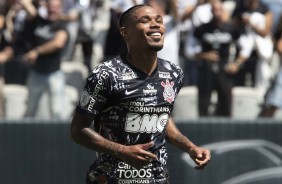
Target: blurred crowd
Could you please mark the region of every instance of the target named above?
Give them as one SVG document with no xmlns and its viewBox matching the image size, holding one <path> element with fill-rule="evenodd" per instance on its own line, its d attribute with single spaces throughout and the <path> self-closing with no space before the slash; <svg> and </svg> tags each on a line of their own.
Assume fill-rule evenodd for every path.
<svg viewBox="0 0 282 184">
<path fill-rule="evenodd" d="M 282 0 L 128 0 L 8 0 L 0 2 L 0 117 L 5 117 L 5 105 L 3 91 L 5 85 L 13 84 L 24 85 L 28 90 L 27 108 L 24 117 L 35 117 L 42 94 L 47 91 L 49 95 L 49 104 L 52 118 L 64 119 L 65 97 L 64 91 L 66 84 L 64 72 L 61 68 L 61 63 L 81 62 L 90 73 L 96 65 L 121 53 L 126 51 L 126 46 L 120 35 L 118 24 L 119 15 L 131 6 L 142 3 L 146 3 L 157 9 L 163 17 L 166 28 L 164 47 L 157 55 L 162 58 L 180 65 L 185 74 L 184 86 L 196 86 L 198 90 L 198 109 L 200 117 L 213 116 L 230 117 L 232 104 L 232 87 L 237 86 L 253 87 L 258 91 L 261 102 L 261 113 L 257 116 L 264 117 L 272 117 L 278 108 L 282 108 L 282 71 L 281 67 L 282 47 L 282 15 Z M 218 98 L 216 108 L 212 113 L 209 109 L 212 92 L 216 91 Z"/>
</svg>

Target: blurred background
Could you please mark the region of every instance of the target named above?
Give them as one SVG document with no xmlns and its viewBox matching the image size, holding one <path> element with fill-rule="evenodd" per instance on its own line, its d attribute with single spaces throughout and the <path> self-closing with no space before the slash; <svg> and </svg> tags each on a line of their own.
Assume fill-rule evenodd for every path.
<svg viewBox="0 0 282 184">
<path fill-rule="evenodd" d="M 172 116 L 181 131 L 197 144 L 212 149 L 212 162 L 204 171 L 196 171 L 188 155 L 169 146 L 169 157 L 168 166 L 171 184 L 193 183 L 198 184 L 256 184 L 260 183 L 275 184 L 282 183 L 282 64 L 282 0 L 5 0 L 0 0 L 0 179 L 2 184 L 65 183 L 72 184 L 83 183 L 88 168 L 95 158 L 95 153 L 73 143 L 69 136 L 69 125 L 86 78 L 97 65 L 126 51 L 126 46 L 119 33 L 118 20 L 121 13 L 135 4 L 146 3 L 157 9 L 163 17 L 166 29 L 164 48 L 158 53 L 159 57 L 180 65 L 185 75 L 182 88 L 175 102 Z"/>
</svg>

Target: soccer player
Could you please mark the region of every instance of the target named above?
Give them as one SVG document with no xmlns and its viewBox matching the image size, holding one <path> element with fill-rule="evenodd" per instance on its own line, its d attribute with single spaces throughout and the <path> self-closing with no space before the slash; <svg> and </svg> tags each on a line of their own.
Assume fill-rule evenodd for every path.
<svg viewBox="0 0 282 184">
<path fill-rule="evenodd" d="M 157 51 L 161 50 L 163 46 L 165 28 L 162 17 L 151 6 L 141 4 L 132 7 L 121 15 L 119 22 L 121 34 L 127 44 L 128 52 L 101 64 L 94 69 L 87 79 L 72 121 L 70 132 L 72 138 L 75 142 L 93 150 L 97 151 L 97 159 L 90 167 L 87 174 L 87 184 L 106 183 L 114 184 L 119 183 L 153 183 L 163 184 L 168 183 L 168 172 L 166 168 L 167 158 L 167 150 L 165 144 L 168 142 L 188 153 L 196 164 L 198 169 L 204 168 L 211 158 L 209 150 L 199 147 L 194 144 L 178 130 L 170 115 L 173 109 L 173 105 L 176 97 L 182 85 L 183 73 L 179 67 L 165 60 L 157 58 Z M 94 130 L 90 127 L 94 121 Z"/>
</svg>

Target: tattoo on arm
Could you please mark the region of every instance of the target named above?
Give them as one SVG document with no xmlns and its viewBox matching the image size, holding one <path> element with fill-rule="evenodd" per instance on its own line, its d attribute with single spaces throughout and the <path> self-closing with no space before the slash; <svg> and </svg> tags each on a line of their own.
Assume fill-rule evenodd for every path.
<svg viewBox="0 0 282 184">
<path fill-rule="evenodd" d="M 186 143 L 188 139 L 186 138 L 188 137 L 186 137 L 182 134 L 179 132 L 176 137 L 176 139 L 175 139 L 177 144 L 185 144 L 185 141 Z"/>
<path fill-rule="evenodd" d="M 180 132 L 179 131 L 175 139 L 175 144 L 179 146 L 180 148 L 188 153 L 192 145 L 191 146 L 191 141 L 185 136 Z"/>
<path fill-rule="evenodd" d="M 85 128 L 84 130 L 83 128 L 83 136 L 85 140 L 89 140 L 88 141 L 84 143 L 86 147 L 88 147 L 99 152 L 102 152 L 113 155 L 118 156 L 121 151 L 122 147 L 122 146 L 118 144 L 106 139 L 103 137 L 98 133 L 89 128 Z M 95 145 L 95 147 L 93 147 L 93 142 Z M 88 139 L 90 138 L 91 140 Z"/>
<path fill-rule="evenodd" d="M 107 146 L 111 153 L 112 153 L 116 156 L 118 156 L 122 148 L 121 146 L 113 142 L 111 142 L 107 140 L 104 141 L 105 145 L 107 145 Z"/>
</svg>

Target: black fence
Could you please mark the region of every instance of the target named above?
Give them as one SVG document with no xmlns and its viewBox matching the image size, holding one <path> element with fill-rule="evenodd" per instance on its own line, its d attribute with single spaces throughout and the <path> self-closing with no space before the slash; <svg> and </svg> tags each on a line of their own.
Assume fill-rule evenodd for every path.
<svg viewBox="0 0 282 184">
<path fill-rule="evenodd" d="M 170 172 L 170 184 L 177 184 L 273 184 L 282 184 L 282 120 L 261 119 L 254 121 L 249 121 L 225 119 L 200 119 L 187 122 L 177 122 L 178 128 L 195 143 L 206 147 L 212 150 L 212 160 L 206 169 L 199 171 L 194 169 L 194 165 L 188 155 L 168 145 L 169 153 L 168 168 Z M 0 121 L 0 184 L 83 184 L 86 171 L 95 158 L 95 152 L 82 147 L 73 143 L 69 136 L 69 128 L 70 124 L 67 122 L 55 122 L 27 120 L 21 121 Z"/>
</svg>

